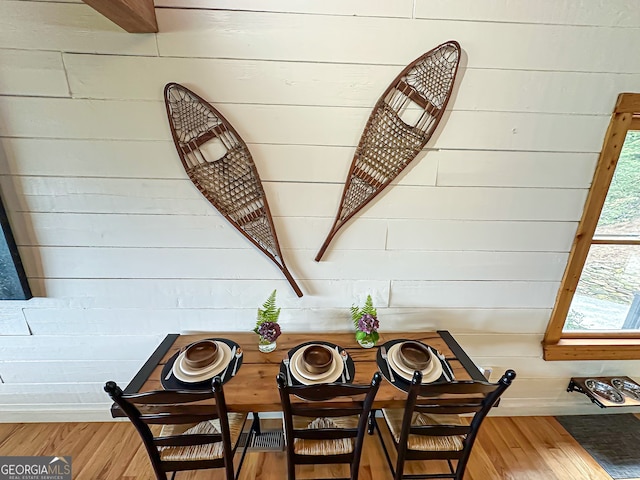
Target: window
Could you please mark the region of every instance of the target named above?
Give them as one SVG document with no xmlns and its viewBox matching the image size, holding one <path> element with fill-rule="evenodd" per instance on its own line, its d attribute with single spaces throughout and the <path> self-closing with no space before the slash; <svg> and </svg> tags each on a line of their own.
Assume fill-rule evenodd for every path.
<svg viewBox="0 0 640 480">
<path fill-rule="evenodd" d="M 610 359 L 640 359 L 640 94 L 625 93 L 619 96 L 604 142 L 582 216 L 543 343 L 545 360 Z"/>
</svg>

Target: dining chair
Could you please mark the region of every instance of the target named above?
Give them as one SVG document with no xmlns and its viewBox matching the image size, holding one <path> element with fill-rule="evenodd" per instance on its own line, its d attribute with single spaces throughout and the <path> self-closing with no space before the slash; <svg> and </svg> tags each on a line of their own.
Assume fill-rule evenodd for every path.
<svg viewBox="0 0 640 480">
<path fill-rule="evenodd" d="M 380 374 L 376 371 L 369 385 L 324 384 L 305 386 L 289 386 L 283 373 L 276 376 L 283 410 L 284 435 L 287 454 L 288 480 L 295 480 L 295 466 L 305 464 L 350 464 L 350 480 L 357 480 L 364 438 L 370 411 L 381 380 Z M 299 398 L 291 402 L 292 396 Z"/>
<path fill-rule="evenodd" d="M 487 414 L 516 377 L 514 370 L 507 370 L 500 380 L 495 384 L 484 381 L 458 381 L 423 385 L 421 371 L 414 372 L 404 409 L 382 409 L 382 414 L 389 431 L 397 457 L 395 470 L 381 431 L 374 416 L 372 420 L 380 438 L 389 467 L 395 480 L 405 478 L 418 479 L 441 478 L 463 479 L 466 466 L 475 440 L 480 427 Z M 405 461 L 446 460 L 449 471 L 444 473 L 403 475 Z M 462 422 L 460 415 L 471 414 L 470 423 Z"/>
<path fill-rule="evenodd" d="M 168 391 L 164 390 L 130 394 L 124 393 L 114 381 L 107 382 L 104 389 L 131 421 L 140 435 L 151 461 L 157 480 L 167 480 L 167 472 L 174 472 L 170 478 L 174 479 L 178 471 L 218 468 L 224 468 L 226 480 L 235 479 L 233 460 L 236 448 L 247 417 L 246 413 L 228 413 L 221 381 L 219 377 L 215 377 L 212 382 L 212 389 L 203 391 Z M 242 466 L 252 431 L 251 429 L 238 468 L 238 475 Z M 162 425 L 158 437 L 152 431 L 150 425 Z M 215 403 L 196 404 L 196 402 L 209 401 L 213 399 Z"/>
</svg>

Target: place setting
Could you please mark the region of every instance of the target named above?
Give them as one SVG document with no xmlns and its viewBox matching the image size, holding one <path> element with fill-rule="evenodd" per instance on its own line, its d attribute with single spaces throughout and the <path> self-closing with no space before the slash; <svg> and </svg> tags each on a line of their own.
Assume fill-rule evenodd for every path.
<svg viewBox="0 0 640 480">
<path fill-rule="evenodd" d="M 355 365 L 352 359 L 342 347 L 329 342 L 316 341 L 301 344 L 289 350 L 286 357 L 281 363 L 280 370 L 286 377 L 289 385 L 312 385 L 328 383 L 352 383 L 355 373 Z"/>
<path fill-rule="evenodd" d="M 395 339 L 387 342 L 379 347 L 376 359 L 378 367 L 383 376 L 393 385 L 403 391 L 408 391 L 414 372 L 418 370 L 423 374 L 422 383 L 447 382 L 454 381 L 455 377 L 451 368 L 444 356 L 432 347 L 417 341 L 401 339 Z"/>
<path fill-rule="evenodd" d="M 223 384 L 235 376 L 242 365 L 242 348 L 236 343 L 231 340 L 220 338 L 211 338 L 194 342 L 185 347 L 171 357 L 163 367 L 161 377 L 161 383 L 164 389 L 169 390 L 189 389 L 195 390 L 210 389 L 212 380 L 215 376 L 220 376 Z"/>
</svg>

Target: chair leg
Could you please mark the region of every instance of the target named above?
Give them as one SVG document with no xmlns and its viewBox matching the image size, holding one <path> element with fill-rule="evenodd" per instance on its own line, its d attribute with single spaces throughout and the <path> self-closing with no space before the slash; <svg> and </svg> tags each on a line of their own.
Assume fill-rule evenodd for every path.
<svg viewBox="0 0 640 480">
<path fill-rule="evenodd" d="M 288 478 L 288 480 L 295 480 L 295 463 L 294 465 L 293 458 L 292 460 L 288 454 L 287 462 Z"/>
<path fill-rule="evenodd" d="M 373 417 L 369 417 L 371 421 L 372 419 L 374 428 L 377 430 L 380 442 L 386 457 L 391 474 L 395 477 L 395 470 L 388 451 L 383 437 L 379 426 L 374 415 Z"/>
<path fill-rule="evenodd" d="M 243 463 L 247 452 L 248 447 L 251 443 L 252 439 L 252 434 L 255 435 L 255 416 L 254 420 L 251 425 L 240 460 L 237 471 L 235 475 L 235 480 L 238 480 Z M 259 426 L 259 420 L 258 423 Z"/>
<path fill-rule="evenodd" d="M 368 421 L 368 425 L 367 432 L 370 436 L 374 434 L 375 424 L 375 416 L 376 410 L 372 408 Z"/>
<path fill-rule="evenodd" d="M 249 446 L 250 445 L 255 434 L 256 424 L 259 430 L 259 421 L 258 414 L 254 412 L 254 417 L 250 426 L 240 460 L 237 471 L 235 473 L 234 480 L 238 480 L 243 463 Z M 234 448 L 234 455 L 236 451 Z M 244 431 L 244 424 L 243 429 Z"/>
<path fill-rule="evenodd" d="M 256 435 L 261 435 L 260 421 L 258 412 L 252 412 L 253 417 L 252 428 Z"/>
<path fill-rule="evenodd" d="M 175 472 L 172 473 L 171 480 L 175 480 L 175 477 L 177 472 L 173 471 Z"/>
</svg>

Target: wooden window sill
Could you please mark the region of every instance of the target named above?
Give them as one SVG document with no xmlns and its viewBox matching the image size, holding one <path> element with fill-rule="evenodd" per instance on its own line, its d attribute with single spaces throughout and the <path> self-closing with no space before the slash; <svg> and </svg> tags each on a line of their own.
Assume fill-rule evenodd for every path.
<svg viewBox="0 0 640 480">
<path fill-rule="evenodd" d="M 586 360 L 633 360 L 640 359 L 640 338 L 563 338 L 559 342 L 552 344 L 543 344 L 543 359 L 549 361 Z"/>
</svg>

